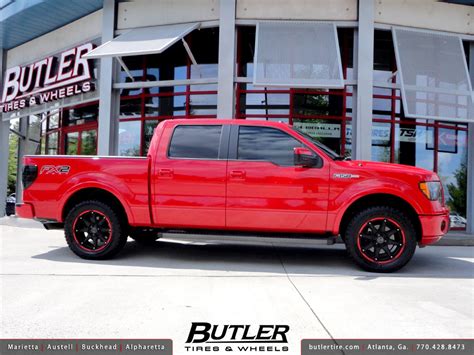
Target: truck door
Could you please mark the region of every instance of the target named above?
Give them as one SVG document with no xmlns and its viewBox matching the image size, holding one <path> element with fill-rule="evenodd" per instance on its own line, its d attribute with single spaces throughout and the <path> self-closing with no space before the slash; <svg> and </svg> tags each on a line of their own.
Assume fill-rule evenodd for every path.
<svg viewBox="0 0 474 355">
<path fill-rule="evenodd" d="M 227 190 L 226 219 L 228 228 L 244 230 L 279 231 L 300 231 L 319 232 L 325 230 L 328 206 L 329 172 L 328 163 L 319 168 L 306 168 L 294 166 L 294 147 L 304 147 L 303 143 L 282 130 L 272 127 L 236 125 L 232 127 L 229 151 L 229 162 L 227 168 Z"/>
<path fill-rule="evenodd" d="M 229 127 L 215 124 L 191 124 L 179 124 L 169 129 L 164 129 L 158 148 L 151 179 L 152 188 L 151 199 L 154 221 L 157 226 L 180 228 L 225 228 L 225 207 L 226 173 Z"/>
</svg>

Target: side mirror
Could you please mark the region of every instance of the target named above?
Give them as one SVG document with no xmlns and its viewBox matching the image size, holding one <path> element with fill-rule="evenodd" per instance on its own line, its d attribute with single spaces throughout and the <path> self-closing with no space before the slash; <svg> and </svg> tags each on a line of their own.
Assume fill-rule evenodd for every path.
<svg viewBox="0 0 474 355">
<path fill-rule="evenodd" d="M 297 148 L 294 148 L 294 165 L 308 168 L 315 167 L 313 168 L 318 168 L 322 167 L 323 163 L 322 158 L 315 154 L 310 150 L 306 148 L 299 147 L 295 147 Z"/>
</svg>

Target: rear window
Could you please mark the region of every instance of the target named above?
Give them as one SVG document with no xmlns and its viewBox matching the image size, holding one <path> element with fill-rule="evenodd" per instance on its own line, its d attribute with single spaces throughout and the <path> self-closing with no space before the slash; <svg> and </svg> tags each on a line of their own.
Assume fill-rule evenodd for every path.
<svg viewBox="0 0 474 355">
<path fill-rule="evenodd" d="M 219 148 L 222 126 L 204 125 L 182 125 L 176 127 L 173 133 L 169 149 L 169 157 L 174 158 L 208 159 L 218 159 L 219 152 Z"/>
</svg>

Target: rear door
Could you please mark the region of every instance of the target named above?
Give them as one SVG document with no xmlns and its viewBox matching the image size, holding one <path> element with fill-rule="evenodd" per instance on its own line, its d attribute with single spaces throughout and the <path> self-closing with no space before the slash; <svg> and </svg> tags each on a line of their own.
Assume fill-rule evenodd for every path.
<svg viewBox="0 0 474 355">
<path fill-rule="evenodd" d="M 229 162 L 227 168 L 227 202 L 226 219 L 228 228 L 242 230 L 281 231 L 297 231 L 320 232 L 325 230 L 327 216 L 329 184 L 328 185 L 329 167 L 326 163 L 320 168 L 306 168 L 294 166 L 294 148 L 305 146 L 302 142 L 280 129 L 271 127 L 235 125 L 232 129 L 229 150 Z"/>
<path fill-rule="evenodd" d="M 152 190 L 152 206 L 155 225 L 168 227 L 209 228 L 225 228 L 225 209 L 226 173 L 229 126 L 210 124 L 180 124 L 171 129 L 165 129 L 159 145 L 151 178 Z"/>
</svg>

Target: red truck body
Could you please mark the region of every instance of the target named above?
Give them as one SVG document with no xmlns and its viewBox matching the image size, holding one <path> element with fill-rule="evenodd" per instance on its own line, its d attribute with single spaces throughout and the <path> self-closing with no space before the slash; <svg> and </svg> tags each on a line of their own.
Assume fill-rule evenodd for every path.
<svg viewBox="0 0 474 355">
<path fill-rule="evenodd" d="M 41 219 L 45 223 L 64 223 L 70 209 L 86 195 L 89 199 L 97 192 L 108 194 L 117 200 L 123 209 L 128 225 L 135 228 L 213 230 L 310 234 L 314 236 L 339 235 L 347 225 L 350 216 L 367 206 L 390 205 L 409 216 L 417 234 L 417 243 L 422 246 L 435 242 L 448 231 L 449 213 L 445 206 L 441 188 L 441 196 L 435 200 L 429 199 L 420 187 L 420 183 L 440 181 L 436 173 L 415 167 L 392 164 L 362 161 L 349 161 L 336 159 L 315 142 L 286 124 L 261 121 L 221 120 L 171 120 L 163 122 L 156 128 L 147 157 L 25 156 L 24 166 L 36 167 L 36 175 L 23 194 L 23 203 L 16 208 L 21 217 Z M 317 155 L 320 163 L 318 167 L 282 166 L 270 161 L 237 159 L 237 148 L 239 127 L 269 127 L 292 137 L 302 145 L 303 153 Z M 218 159 L 170 158 L 170 142 L 177 126 L 194 126 L 205 127 L 223 126 Z"/>
</svg>

